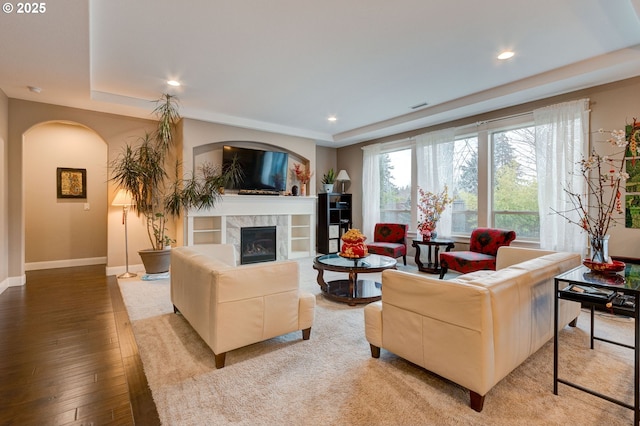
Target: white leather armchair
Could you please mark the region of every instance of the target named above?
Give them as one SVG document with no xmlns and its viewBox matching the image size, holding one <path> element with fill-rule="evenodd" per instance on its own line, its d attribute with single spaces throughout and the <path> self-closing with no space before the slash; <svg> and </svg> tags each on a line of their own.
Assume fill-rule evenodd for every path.
<svg viewBox="0 0 640 426">
<path fill-rule="evenodd" d="M 299 276 L 298 263 L 294 261 L 278 261 L 236 266 L 234 246 L 225 244 L 173 248 L 171 256 L 171 299 L 176 313 L 180 312 L 213 351 L 217 368 L 224 368 L 226 352 L 281 335 L 300 330 L 305 341 L 309 339 L 315 311 L 315 295 L 299 291 Z"/>
</svg>

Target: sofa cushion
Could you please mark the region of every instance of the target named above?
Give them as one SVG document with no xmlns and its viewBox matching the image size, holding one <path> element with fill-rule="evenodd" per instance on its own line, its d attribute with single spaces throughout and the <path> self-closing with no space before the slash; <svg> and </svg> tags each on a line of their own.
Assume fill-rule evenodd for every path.
<svg viewBox="0 0 640 426">
<path fill-rule="evenodd" d="M 448 280 L 462 283 L 466 283 L 473 282 L 477 280 L 481 280 L 485 277 L 495 273 L 497 271 L 489 270 L 480 270 L 464 274 L 458 275 Z"/>
<path fill-rule="evenodd" d="M 406 254 L 406 250 L 404 245 L 395 243 L 383 242 L 375 242 L 367 245 L 369 252 L 375 254 L 387 256 L 395 258 L 402 256 Z"/>
<path fill-rule="evenodd" d="M 459 251 L 461 252 L 446 253 L 441 253 L 440 261 L 442 265 L 448 268 L 462 273 L 466 273 L 478 270 L 478 269 L 495 270 L 496 260 L 495 256 L 469 251 Z"/>
</svg>

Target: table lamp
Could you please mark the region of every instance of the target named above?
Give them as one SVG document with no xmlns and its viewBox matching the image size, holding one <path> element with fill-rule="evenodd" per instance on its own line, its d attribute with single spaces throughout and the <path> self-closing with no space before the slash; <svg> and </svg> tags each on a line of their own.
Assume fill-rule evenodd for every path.
<svg viewBox="0 0 640 426">
<path fill-rule="evenodd" d="M 133 199 L 132 194 L 128 191 L 124 189 L 119 189 L 112 203 L 113 206 L 123 206 L 123 223 L 125 227 L 125 257 L 126 269 L 125 273 L 117 276 L 117 278 L 129 278 L 137 276 L 137 274 L 129 272 L 128 257 L 128 238 L 127 219 L 128 211 L 130 207 L 133 203 Z"/>
<path fill-rule="evenodd" d="M 336 177 L 335 180 L 342 183 L 342 188 L 341 193 L 344 193 L 344 182 L 346 181 L 350 181 L 350 178 L 345 169 L 341 170 L 340 171 Z"/>
</svg>

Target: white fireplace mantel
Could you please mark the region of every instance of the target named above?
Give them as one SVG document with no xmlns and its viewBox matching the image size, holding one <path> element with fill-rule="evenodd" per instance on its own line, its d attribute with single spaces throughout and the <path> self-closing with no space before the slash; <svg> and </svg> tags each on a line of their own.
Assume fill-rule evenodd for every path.
<svg viewBox="0 0 640 426">
<path fill-rule="evenodd" d="M 237 254 L 239 254 L 240 228 L 246 226 L 277 226 L 277 233 L 278 259 L 288 259 L 306 257 L 315 255 L 315 241 L 317 197 L 307 197 L 254 195 L 242 195 L 231 194 L 224 195 L 214 208 L 207 209 L 191 210 L 187 213 L 187 245 L 208 244 L 215 243 L 219 244 L 230 243 L 236 247 Z"/>
</svg>

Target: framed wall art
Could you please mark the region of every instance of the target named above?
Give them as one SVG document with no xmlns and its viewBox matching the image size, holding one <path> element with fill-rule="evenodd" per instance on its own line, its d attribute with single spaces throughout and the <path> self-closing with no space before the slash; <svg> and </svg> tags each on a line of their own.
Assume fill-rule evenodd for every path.
<svg viewBox="0 0 640 426">
<path fill-rule="evenodd" d="M 626 195 L 625 200 L 625 228 L 640 228 L 640 194 L 634 194 L 632 195 Z"/>
<path fill-rule="evenodd" d="M 81 198 L 79 199 L 87 198 L 86 181 L 86 169 L 70 168 L 57 168 L 57 198 Z"/>
<path fill-rule="evenodd" d="M 633 159 L 626 159 L 626 173 L 630 176 L 626 179 L 625 186 L 626 192 L 640 192 L 640 159 L 637 158 Z"/>
</svg>

